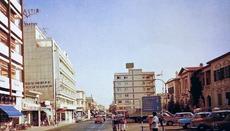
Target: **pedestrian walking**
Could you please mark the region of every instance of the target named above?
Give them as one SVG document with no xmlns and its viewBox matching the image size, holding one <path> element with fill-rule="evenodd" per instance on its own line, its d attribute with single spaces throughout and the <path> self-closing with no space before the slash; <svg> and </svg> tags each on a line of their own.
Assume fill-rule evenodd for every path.
<svg viewBox="0 0 230 131">
<path fill-rule="evenodd" d="M 151 126 L 152 131 L 158 131 L 158 126 L 159 120 L 157 116 L 157 113 L 155 112 L 152 113 L 153 116 Z"/>
</svg>

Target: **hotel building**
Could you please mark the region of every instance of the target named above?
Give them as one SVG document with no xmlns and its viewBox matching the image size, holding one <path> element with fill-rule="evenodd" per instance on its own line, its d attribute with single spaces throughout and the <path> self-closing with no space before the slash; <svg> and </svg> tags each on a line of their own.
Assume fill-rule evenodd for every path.
<svg viewBox="0 0 230 131">
<path fill-rule="evenodd" d="M 25 51 L 24 49 L 25 57 L 25 90 L 32 90 L 37 91 L 43 93 L 40 97 L 41 101 L 45 102 L 49 101 L 53 110 L 53 114 L 55 117 L 55 111 L 57 114 L 56 121 L 65 122 L 72 122 L 74 117 L 74 112 L 76 109 L 76 95 L 75 76 L 75 72 L 71 63 L 68 58 L 67 53 L 63 52 L 56 42 L 51 38 L 47 38 L 44 33 L 40 30 L 36 24 L 31 23 L 25 24 L 24 28 L 25 30 L 24 35 Z"/>
<path fill-rule="evenodd" d="M 11 117 L 17 117 L 16 123 L 21 123 L 21 118 L 19 121 L 18 117 L 22 114 L 18 111 L 22 111 L 21 104 L 23 93 L 23 32 L 23 25 L 22 27 L 23 19 L 23 13 L 22 0 L 1 0 L 0 3 L 0 119 L 0 123 L 6 120 Z M 10 109 L 13 112 L 9 112 Z"/>
<path fill-rule="evenodd" d="M 126 109 L 124 110 L 134 111 L 141 108 L 141 104 L 140 102 L 143 96 L 151 96 L 155 95 L 155 81 L 154 83 L 155 76 L 154 72 L 143 72 L 142 69 L 138 69 L 128 68 L 128 72 L 124 73 L 115 73 L 114 76 L 113 86 L 114 96 L 114 101 L 117 107 L 117 109 L 121 110 Z"/>
</svg>

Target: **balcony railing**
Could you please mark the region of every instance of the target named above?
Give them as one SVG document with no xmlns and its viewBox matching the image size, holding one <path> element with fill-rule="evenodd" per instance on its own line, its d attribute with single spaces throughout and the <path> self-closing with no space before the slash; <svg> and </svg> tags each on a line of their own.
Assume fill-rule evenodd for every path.
<svg viewBox="0 0 230 131">
<path fill-rule="evenodd" d="M 19 27 L 17 27 L 13 22 L 9 22 L 11 23 L 11 29 L 18 37 L 22 39 L 22 32 Z"/>
<path fill-rule="evenodd" d="M 13 5 L 19 12 L 20 14 L 22 12 L 20 3 L 16 0 L 10 0 Z"/>
<path fill-rule="evenodd" d="M 12 89 L 15 90 L 16 90 L 16 92 L 20 91 L 18 92 L 23 92 L 23 83 L 20 81 L 13 79 L 12 80 Z"/>
<path fill-rule="evenodd" d="M 7 46 L 2 42 L 0 40 L 0 52 L 6 56 L 9 57 L 9 50 L 8 46 Z"/>
<path fill-rule="evenodd" d="M 14 51 L 12 51 L 12 55 L 11 53 L 12 59 L 21 64 L 22 64 L 22 55 L 21 55 L 18 53 Z"/>
<path fill-rule="evenodd" d="M 1 76 L 0 74 L 0 84 L 2 88 L 9 89 L 9 78 L 8 78 L 4 76 Z"/>
<path fill-rule="evenodd" d="M 8 26 L 8 19 L 0 10 L 0 20 L 7 28 Z"/>
<path fill-rule="evenodd" d="M 68 104 L 62 103 L 58 103 L 57 106 L 57 108 L 61 108 L 73 110 L 76 110 L 77 106 L 76 108 L 76 105 Z"/>
</svg>

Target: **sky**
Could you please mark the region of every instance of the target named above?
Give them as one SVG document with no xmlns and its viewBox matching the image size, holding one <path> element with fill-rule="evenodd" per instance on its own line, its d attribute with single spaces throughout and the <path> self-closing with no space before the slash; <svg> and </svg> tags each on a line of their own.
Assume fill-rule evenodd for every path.
<svg viewBox="0 0 230 131">
<path fill-rule="evenodd" d="M 28 18 L 24 21 L 38 23 L 39 28 L 44 28 L 48 36 L 52 37 L 67 53 L 76 71 L 76 87 L 85 91 L 88 96 L 92 95 L 95 100 L 99 103 L 107 106 L 112 103 L 113 97 L 113 79 L 114 73 L 122 72 L 126 72 L 125 63 L 133 62 L 135 68 L 141 68 L 145 71 L 153 71 L 157 74 L 163 73 L 163 76 L 156 77 L 166 81 L 175 76 L 175 72 L 186 66 L 199 66 L 200 62 L 205 65 L 208 61 L 225 53 L 230 51 L 230 0 L 24 0 L 24 9 L 39 9 L 39 13 Z M 156 84 L 156 91 L 160 94 L 163 85 L 159 80 Z"/>
</svg>

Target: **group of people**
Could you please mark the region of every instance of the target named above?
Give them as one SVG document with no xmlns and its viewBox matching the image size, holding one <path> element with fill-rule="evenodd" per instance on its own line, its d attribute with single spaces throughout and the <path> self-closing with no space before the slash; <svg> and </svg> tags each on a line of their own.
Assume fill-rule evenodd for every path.
<svg viewBox="0 0 230 131">
<path fill-rule="evenodd" d="M 113 115 L 112 117 L 112 121 L 113 131 L 126 131 L 126 126 L 127 122 L 125 116 L 126 115 L 120 114 L 116 114 L 118 115 Z"/>
</svg>

